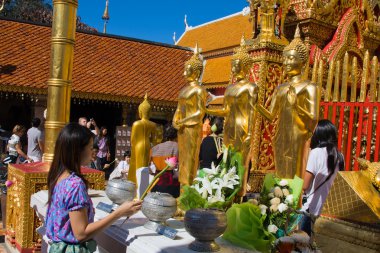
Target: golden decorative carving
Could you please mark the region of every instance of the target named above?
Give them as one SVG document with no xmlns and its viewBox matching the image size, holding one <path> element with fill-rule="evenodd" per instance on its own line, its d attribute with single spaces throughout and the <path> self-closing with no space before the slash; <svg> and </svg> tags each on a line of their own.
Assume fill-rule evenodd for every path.
<svg viewBox="0 0 380 253">
<path fill-rule="evenodd" d="M 34 211 L 34 209 L 29 206 L 31 195 L 41 190 L 47 190 L 47 173 L 50 165 L 47 163 L 33 163 L 31 164 L 18 164 L 16 165 L 10 164 L 8 168 L 8 178 L 13 182 L 12 186 L 8 188 L 7 199 L 7 207 L 6 211 L 7 215 L 7 224 L 6 228 L 7 234 L 7 240 L 18 247 L 24 250 L 38 250 L 41 238 L 39 236 L 36 232 L 36 228 L 40 226 L 40 222 Z M 84 176 L 89 182 L 89 187 L 98 190 L 103 190 L 105 185 L 104 173 L 92 170 L 91 171 L 82 169 Z"/>
</svg>

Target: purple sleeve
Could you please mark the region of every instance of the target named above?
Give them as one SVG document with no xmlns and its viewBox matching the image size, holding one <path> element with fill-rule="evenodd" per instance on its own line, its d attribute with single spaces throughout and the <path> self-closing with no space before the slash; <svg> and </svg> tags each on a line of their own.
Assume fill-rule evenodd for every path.
<svg viewBox="0 0 380 253">
<path fill-rule="evenodd" d="M 90 199 L 85 185 L 83 181 L 79 180 L 70 185 L 72 186 L 68 190 L 66 200 L 66 204 L 67 210 L 72 211 L 76 211 L 83 208 L 90 206 Z"/>
</svg>

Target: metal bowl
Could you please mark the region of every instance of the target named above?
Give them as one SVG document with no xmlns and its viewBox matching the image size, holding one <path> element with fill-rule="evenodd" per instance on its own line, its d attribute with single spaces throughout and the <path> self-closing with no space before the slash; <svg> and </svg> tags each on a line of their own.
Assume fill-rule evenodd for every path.
<svg viewBox="0 0 380 253">
<path fill-rule="evenodd" d="M 106 189 L 106 194 L 109 199 L 114 203 L 118 205 L 120 205 L 125 202 L 127 201 L 131 201 L 135 198 L 136 194 L 136 184 L 130 181 L 128 181 L 121 179 L 114 179 L 109 181 L 108 181 Z"/>
<path fill-rule="evenodd" d="M 175 214 L 177 206 L 176 199 L 167 193 L 154 192 L 150 192 L 144 199 L 141 209 L 143 213 L 150 221 L 159 222 L 163 223 L 164 222 Z"/>
<path fill-rule="evenodd" d="M 196 208 L 187 211 L 184 218 L 184 223 L 186 231 L 192 236 L 197 239 L 189 245 L 189 248 L 194 251 L 203 252 L 212 252 L 219 251 L 220 247 L 215 243 L 214 239 L 220 236 L 224 232 L 227 227 L 227 218 L 225 212 L 220 210 L 214 209 L 207 209 Z"/>
</svg>

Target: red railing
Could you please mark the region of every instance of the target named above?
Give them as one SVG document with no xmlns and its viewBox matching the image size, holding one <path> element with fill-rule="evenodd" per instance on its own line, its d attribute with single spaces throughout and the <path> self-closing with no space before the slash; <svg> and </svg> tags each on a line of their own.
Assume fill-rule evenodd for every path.
<svg viewBox="0 0 380 253">
<path fill-rule="evenodd" d="M 321 119 L 323 118 L 331 120 L 338 127 L 338 146 L 339 148 L 345 156 L 346 170 L 359 170 L 358 165 L 356 161 L 354 161 L 354 157 L 361 157 L 374 162 L 379 161 L 380 131 L 380 102 L 321 102 Z"/>
</svg>

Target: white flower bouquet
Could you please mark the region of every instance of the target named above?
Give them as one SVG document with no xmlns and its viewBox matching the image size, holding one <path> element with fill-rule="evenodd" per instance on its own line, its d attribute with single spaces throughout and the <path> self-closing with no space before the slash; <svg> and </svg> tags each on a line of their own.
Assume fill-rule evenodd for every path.
<svg viewBox="0 0 380 253">
<path fill-rule="evenodd" d="M 288 180 L 276 178 L 273 174 L 268 174 L 265 179 L 263 188 L 259 199 L 253 199 L 248 202 L 258 206 L 262 216 L 266 215 L 264 222 L 264 227 L 267 227 L 267 230 L 272 233 L 277 237 L 281 237 L 291 232 L 298 223 L 301 216 L 295 213 L 289 211 L 297 209 L 299 198 L 302 190 L 303 180 L 297 177 Z"/>
<path fill-rule="evenodd" d="M 242 164 L 242 157 L 240 153 L 235 151 L 230 147 L 224 147 L 223 159 L 217 167 L 212 163 L 211 168 L 204 168 L 199 170 L 195 179 L 192 185 L 183 187 L 183 193 L 179 199 L 179 202 L 183 210 L 188 210 L 194 208 L 217 208 L 225 210 L 232 204 L 234 198 L 241 187 L 244 173 L 244 168 Z"/>
</svg>

